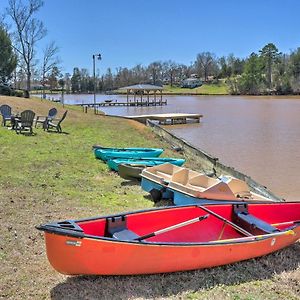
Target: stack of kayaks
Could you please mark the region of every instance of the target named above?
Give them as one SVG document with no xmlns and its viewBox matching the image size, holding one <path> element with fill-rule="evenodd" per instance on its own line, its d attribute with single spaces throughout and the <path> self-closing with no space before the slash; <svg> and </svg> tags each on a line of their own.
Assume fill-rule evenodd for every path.
<svg viewBox="0 0 300 300">
<path fill-rule="evenodd" d="M 249 202 L 256 201 L 272 201 L 272 200 L 263 196 L 250 191 L 249 187 L 244 181 L 228 176 L 222 176 L 218 178 L 213 178 L 206 175 L 186 168 L 180 167 L 170 164 L 163 164 L 165 165 L 156 166 L 144 169 L 141 175 L 142 179 L 141 188 L 150 193 L 154 201 L 158 201 L 163 198 L 172 199 L 175 205 L 180 205 L 206 203 L 216 203 L 232 201 L 245 201 Z"/>
<path fill-rule="evenodd" d="M 94 146 L 94 151 L 96 158 L 99 158 L 106 162 L 111 170 L 119 172 L 120 176 L 126 179 L 140 179 L 140 174 L 144 168 L 159 165 L 166 163 L 175 164 L 173 165 L 181 166 L 185 163 L 185 159 L 173 158 L 162 158 L 158 157 L 163 151 L 163 149 L 155 148 L 110 148 L 97 146 Z"/>
<path fill-rule="evenodd" d="M 202 206 L 198 205 L 161 208 L 93 218 L 80 220 L 69 220 L 41 225 L 38 229 L 44 231 L 48 259 L 55 270 L 63 274 L 72 275 L 128 275 L 161 273 L 182 271 L 213 267 L 232 263 L 265 255 L 291 245 L 299 239 L 300 233 L 300 202 L 288 203 L 279 203 L 249 204 L 243 203 Z"/>
</svg>

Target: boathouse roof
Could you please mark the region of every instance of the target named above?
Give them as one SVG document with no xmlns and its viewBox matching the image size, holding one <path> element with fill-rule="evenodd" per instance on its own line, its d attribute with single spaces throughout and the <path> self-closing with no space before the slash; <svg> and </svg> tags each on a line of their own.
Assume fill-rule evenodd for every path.
<svg viewBox="0 0 300 300">
<path fill-rule="evenodd" d="M 149 84 L 135 84 L 137 85 L 133 85 L 119 88 L 119 90 L 150 90 L 148 91 L 153 90 L 151 91 L 158 90 L 163 90 L 163 87 Z"/>
</svg>

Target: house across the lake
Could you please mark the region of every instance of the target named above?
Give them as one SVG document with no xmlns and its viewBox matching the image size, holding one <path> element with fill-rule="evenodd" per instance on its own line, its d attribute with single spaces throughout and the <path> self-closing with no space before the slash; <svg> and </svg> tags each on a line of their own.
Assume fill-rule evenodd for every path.
<svg viewBox="0 0 300 300">
<path fill-rule="evenodd" d="M 193 77 L 192 78 L 188 78 L 182 81 L 181 86 L 183 88 L 194 88 L 202 86 L 202 81 L 200 79 Z"/>
</svg>

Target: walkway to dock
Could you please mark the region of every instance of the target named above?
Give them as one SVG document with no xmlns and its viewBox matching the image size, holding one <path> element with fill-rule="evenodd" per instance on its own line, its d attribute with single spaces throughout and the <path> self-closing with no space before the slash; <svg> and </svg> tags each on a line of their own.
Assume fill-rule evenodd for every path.
<svg viewBox="0 0 300 300">
<path fill-rule="evenodd" d="M 181 124 L 185 124 L 189 121 L 200 122 L 200 118 L 204 116 L 200 114 L 191 114 L 185 113 L 187 114 L 181 113 L 165 113 L 167 114 L 162 114 L 144 115 L 128 116 L 125 118 L 133 119 L 142 123 L 146 124 L 147 120 L 154 120 L 159 122 L 159 124 L 168 125 Z"/>
<path fill-rule="evenodd" d="M 132 106 L 130 107 L 137 106 L 146 106 L 144 107 L 151 106 L 160 106 L 167 105 L 167 100 L 157 101 L 142 101 L 144 102 L 138 101 L 124 102 L 120 102 L 116 100 L 112 100 L 114 101 L 108 101 L 96 103 L 85 103 L 75 104 L 75 105 L 83 107 L 84 111 L 88 108 L 92 107 L 98 109 L 101 107 L 106 107 L 125 106 Z"/>
<path fill-rule="evenodd" d="M 167 100 L 159 101 L 154 101 L 146 102 L 148 101 L 139 102 L 141 101 L 124 102 L 120 102 L 116 100 L 112 101 L 110 101 L 95 103 L 86 103 L 74 104 L 74 105 L 86 107 L 92 107 L 96 106 L 97 107 L 116 106 L 158 106 L 167 105 Z"/>
</svg>

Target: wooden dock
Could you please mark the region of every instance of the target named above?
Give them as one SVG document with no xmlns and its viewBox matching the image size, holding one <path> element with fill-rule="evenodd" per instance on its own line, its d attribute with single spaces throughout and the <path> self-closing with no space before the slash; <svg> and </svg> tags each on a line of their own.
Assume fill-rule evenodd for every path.
<svg viewBox="0 0 300 300">
<path fill-rule="evenodd" d="M 189 122 L 189 121 L 194 122 L 200 122 L 200 118 L 204 116 L 200 114 L 191 114 L 185 113 L 187 114 L 181 113 L 166 113 L 168 114 L 163 114 L 143 115 L 131 116 L 127 116 L 127 118 L 132 119 L 133 119 L 142 123 L 146 124 L 147 120 L 152 120 L 157 121 L 160 123 L 158 124 L 166 125 L 185 124 Z"/>
<path fill-rule="evenodd" d="M 120 102 L 116 100 L 112 101 L 99 102 L 95 104 L 93 103 L 84 103 L 76 104 L 74 105 L 85 107 L 104 107 L 123 106 L 160 106 L 167 105 L 167 100 L 159 101 L 138 101 Z"/>
</svg>

